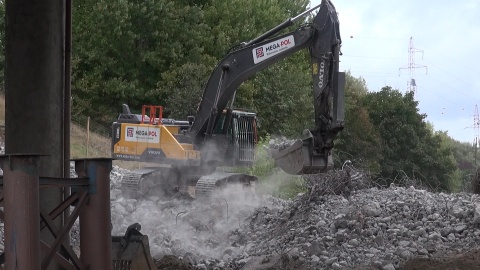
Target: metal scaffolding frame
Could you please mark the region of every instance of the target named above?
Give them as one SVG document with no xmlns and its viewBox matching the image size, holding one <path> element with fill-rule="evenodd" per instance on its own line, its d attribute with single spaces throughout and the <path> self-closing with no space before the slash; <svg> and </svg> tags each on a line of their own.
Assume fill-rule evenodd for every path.
<svg viewBox="0 0 480 270">
<path fill-rule="evenodd" d="M 0 179 L 3 195 L 0 199 L 0 206 L 4 206 L 4 211 L 0 211 L 0 217 L 5 223 L 5 251 L 0 256 L 0 262 L 5 262 L 5 269 L 31 270 L 48 268 L 52 261 L 56 261 L 60 265 L 66 269 L 88 269 L 92 270 L 113 269 L 111 250 L 112 241 L 111 232 L 110 191 L 110 180 L 109 175 L 112 168 L 112 159 L 108 158 L 83 159 L 75 160 L 75 168 L 78 178 L 65 178 L 43 177 L 39 176 L 39 155 L 31 154 L 20 154 L 16 155 L 5 155 L 0 158 L 1 164 L 4 174 Z M 72 192 L 69 196 L 49 213 L 43 212 L 40 208 L 39 190 L 45 188 L 57 188 L 59 187 L 70 188 Z M 68 235 L 78 217 L 80 225 L 80 258 L 68 243 Z M 48 229 L 55 237 L 54 243 L 48 246 L 40 237 L 40 230 Z M 71 207 L 75 207 L 65 220 L 63 227 L 56 226 L 53 222 L 56 218 L 61 216 Z M 46 254 L 41 261 L 40 250 Z"/>
</svg>

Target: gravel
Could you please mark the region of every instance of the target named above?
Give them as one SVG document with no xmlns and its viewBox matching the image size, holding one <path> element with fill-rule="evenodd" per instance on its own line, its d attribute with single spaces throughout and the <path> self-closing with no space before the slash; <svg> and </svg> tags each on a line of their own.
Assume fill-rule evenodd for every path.
<svg viewBox="0 0 480 270">
<path fill-rule="evenodd" d="M 290 140 L 284 137 L 281 137 L 277 138 L 273 138 L 269 140 L 269 148 L 274 149 L 283 150 L 289 147 L 295 143 L 297 141 L 295 140 Z"/>
<path fill-rule="evenodd" d="M 478 249 L 480 244 L 477 240 L 480 236 L 480 195 L 465 193 L 448 194 L 430 192 L 412 187 L 406 188 L 392 185 L 385 189 L 373 188 L 353 191 L 346 195 L 326 195 L 314 189 L 307 193 L 298 195 L 292 200 L 284 200 L 268 196 L 260 196 L 240 192 L 238 186 L 208 201 L 166 200 L 154 196 L 137 199 L 126 199 L 117 187 L 122 176 L 127 171 L 114 165 L 111 175 L 111 187 L 112 235 L 123 235 L 128 225 L 139 222 L 142 227 L 141 232 L 149 237 L 152 257 L 157 261 L 171 255 L 198 269 L 366 269 L 398 269 L 407 261 L 415 257 L 428 258 L 445 253 Z M 74 226 L 71 233 L 73 245 L 78 245 L 78 226 Z M 0 232 L 3 240 L 3 223 Z M 0 248 L 4 247 L 1 240 Z"/>
</svg>

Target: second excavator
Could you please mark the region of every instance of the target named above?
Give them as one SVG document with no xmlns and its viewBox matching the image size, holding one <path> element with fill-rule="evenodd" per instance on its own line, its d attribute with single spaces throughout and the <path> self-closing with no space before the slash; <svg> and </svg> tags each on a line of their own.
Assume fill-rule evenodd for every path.
<svg viewBox="0 0 480 270">
<path fill-rule="evenodd" d="M 113 135 L 112 152 L 115 159 L 145 162 L 153 165 L 132 172 L 123 178 L 121 185 L 124 190 L 147 195 L 157 185 L 167 194 L 182 190 L 187 191 L 189 187 L 195 187 L 195 197 L 209 196 L 215 189 L 231 183 L 240 183 L 244 186 L 250 186 L 257 178 L 245 174 L 220 171 L 216 168 L 228 166 L 249 166 L 253 164 L 257 139 L 256 113 L 235 109 L 234 105 L 236 92 L 240 84 L 256 73 L 301 50 L 308 49 L 310 53 L 313 82 L 313 95 L 315 126 L 311 129 L 304 130 L 305 137 L 284 149 L 271 149 L 271 154 L 277 165 L 289 174 L 309 174 L 325 172 L 333 167 L 332 152 L 334 138 L 344 127 L 344 118 L 343 91 L 345 80 L 345 74 L 339 71 L 339 59 L 341 42 L 338 17 L 334 5 L 328 0 L 323 0 L 321 4 L 285 21 L 281 24 L 252 40 L 243 43 L 231 51 L 219 62 L 209 78 L 196 114 L 184 121 L 162 118 L 163 106 L 144 106 L 141 114 L 132 114 L 126 104 L 123 112 L 113 124 Z M 319 8 L 311 23 L 305 24 L 289 33 L 278 35 L 280 32 L 311 13 Z"/>
</svg>

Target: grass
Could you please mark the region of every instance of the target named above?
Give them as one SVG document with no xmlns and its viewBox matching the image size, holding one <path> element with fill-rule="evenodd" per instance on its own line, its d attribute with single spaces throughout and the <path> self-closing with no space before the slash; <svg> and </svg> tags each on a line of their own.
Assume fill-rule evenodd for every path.
<svg viewBox="0 0 480 270">
<path fill-rule="evenodd" d="M 109 137 L 101 136 L 95 133 L 90 133 L 87 145 L 87 135 L 86 128 L 75 124 L 71 122 L 71 134 L 70 141 L 71 139 L 70 149 L 71 157 L 72 159 L 77 158 L 111 157 L 111 141 Z M 5 99 L 4 95 L 0 95 L 0 126 L 4 126 L 5 118 Z M 118 161 L 113 161 L 118 164 L 122 164 Z M 130 167 L 133 165 L 129 165 Z"/>
<path fill-rule="evenodd" d="M 91 131 L 88 137 L 87 135 L 87 131 L 84 127 L 71 123 L 71 138 L 70 151 L 72 159 L 81 158 L 91 158 L 102 157 L 111 158 L 111 138 L 97 134 Z M 131 170 L 141 168 L 146 166 L 147 164 L 139 162 L 131 161 L 126 161 L 114 160 L 112 164 L 123 168 Z"/>
<path fill-rule="evenodd" d="M 257 192 L 264 194 L 268 194 L 285 199 L 289 199 L 294 197 L 297 195 L 306 191 L 304 180 L 301 176 L 295 176 L 287 174 L 275 166 L 274 160 L 268 155 L 267 146 L 270 138 L 268 137 L 259 143 L 256 150 L 256 159 L 252 167 L 246 168 L 239 168 L 237 171 L 258 177 L 258 182 L 256 185 Z"/>
<path fill-rule="evenodd" d="M 104 137 L 99 135 L 91 132 L 87 137 L 87 130 L 80 126 L 71 123 L 71 158 L 100 157 L 111 157 L 111 142 L 110 138 Z"/>
</svg>

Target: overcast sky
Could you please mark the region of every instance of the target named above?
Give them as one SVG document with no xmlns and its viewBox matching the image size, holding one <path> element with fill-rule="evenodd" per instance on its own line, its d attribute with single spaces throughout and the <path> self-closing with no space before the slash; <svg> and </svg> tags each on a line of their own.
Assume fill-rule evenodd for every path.
<svg viewBox="0 0 480 270">
<path fill-rule="evenodd" d="M 341 70 L 350 70 L 353 76 L 364 78 L 370 91 L 378 91 L 384 86 L 388 85 L 405 93 L 408 89 L 407 83 L 410 79 L 409 64 L 409 43 L 412 36 L 414 48 L 418 51 L 414 55 L 414 64 L 420 68 L 413 69 L 413 76 L 417 86 L 416 99 L 419 103 L 420 113 L 427 113 L 427 121 L 431 122 L 436 130 L 448 131 L 449 135 L 459 141 L 472 143 L 479 132 L 474 126 L 475 105 L 480 106 L 480 0 L 459 0 L 455 1 L 441 0 L 410 0 L 396 1 L 374 0 L 331 0 L 339 15 L 342 42 Z M 319 4 L 321 0 L 311 0 L 311 7 Z"/>
</svg>

